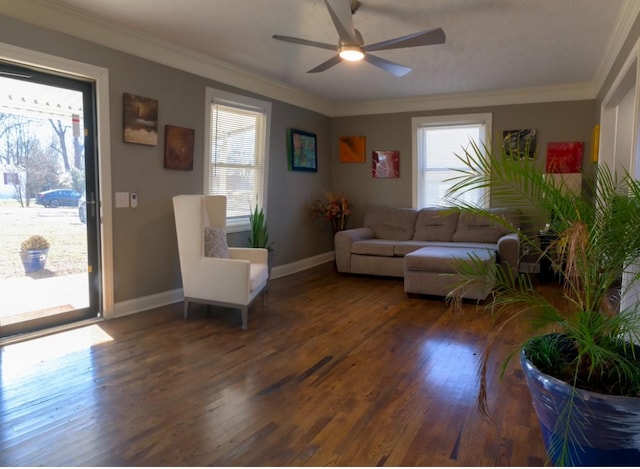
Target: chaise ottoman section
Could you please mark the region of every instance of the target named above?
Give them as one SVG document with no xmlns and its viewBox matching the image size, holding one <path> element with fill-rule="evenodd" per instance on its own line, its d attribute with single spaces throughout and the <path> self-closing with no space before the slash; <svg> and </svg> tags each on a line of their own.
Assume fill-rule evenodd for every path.
<svg viewBox="0 0 640 469">
<path fill-rule="evenodd" d="M 446 296 L 463 281 L 463 277 L 457 273 L 461 262 L 471 262 L 474 257 L 487 266 L 488 275 L 468 283 L 461 288 L 457 296 L 468 299 L 483 300 L 488 296 L 495 284 L 494 278 L 496 262 L 496 252 L 490 249 L 453 247 L 449 248 L 439 247 L 423 247 L 404 256 L 404 289 L 406 293 Z"/>
</svg>

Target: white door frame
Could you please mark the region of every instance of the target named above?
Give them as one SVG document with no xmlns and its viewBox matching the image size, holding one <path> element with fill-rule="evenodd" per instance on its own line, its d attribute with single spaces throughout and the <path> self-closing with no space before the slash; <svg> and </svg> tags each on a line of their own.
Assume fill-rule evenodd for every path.
<svg viewBox="0 0 640 469">
<path fill-rule="evenodd" d="M 108 69 L 26 49 L 0 42 L 0 60 L 4 60 L 14 62 L 18 65 L 23 65 L 91 80 L 96 84 L 96 124 L 99 177 L 99 208 L 101 249 L 99 254 L 102 268 L 101 277 L 102 286 L 101 313 L 107 319 L 113 316 L 114 310 L 113 271 L 113 242 L 112 231 L 111 168 L 109 109 L 109 84 Z"/>
</svg>

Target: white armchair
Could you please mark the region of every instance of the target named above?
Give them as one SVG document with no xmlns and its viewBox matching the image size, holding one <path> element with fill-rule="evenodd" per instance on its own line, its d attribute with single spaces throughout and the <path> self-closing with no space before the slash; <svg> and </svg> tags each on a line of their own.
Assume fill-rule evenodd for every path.
<svg viewBox="0 0 640 469">
<path fill-rule="evenodd" d="M 242 321 L 242 329 L 247 330 L 248 307 L 258 294 L 266 288 L 268 279 L 268 250 L 258 248 L 228 248 L 228 257 L 205 257 L 205 228 L 210 227 L 224 227 L 226 223 L 226 196 L 178 195 L 173 198 L 176 228 L 184 296 L 184 315 L 186 320 L 191 302 L 202 303 L 237 308 L 241 309 Z"/>
</svg>

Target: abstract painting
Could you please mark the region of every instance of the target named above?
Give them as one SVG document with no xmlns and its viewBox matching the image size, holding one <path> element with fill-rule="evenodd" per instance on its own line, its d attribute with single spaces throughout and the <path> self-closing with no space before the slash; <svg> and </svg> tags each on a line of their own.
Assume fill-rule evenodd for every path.
<svg viewBox="0 0 640 469">
<path fill-rule="evenodd" d="M 127 93 L 123 93 L 123 114 L 124 142 L 148 145 L 157 145 L 158 131 L 157 133 L 158 119 L 158 101 L 154 99 L 139 96 Z"/>
<path fill-rule="evenodd" d="M 366 136 L 343 136 L 339 138 L 339 156 L 340 162 L 347 163 L 364 163 L 366 157 L 365 153 L 366 149 Z"/>
<path fill-rule="evenodd" d="M 164 168 L 168 169 L 183 170 L 193 170 L 194 136 L 196 130 L 171 125 L 165 125 L 165 147 Z"/>
<path fill-rule="evenodd" d="M 399 178 L 399 151 L 373 151 L 372 156 L 372 176 L 375 178 Z"/>
</svg>

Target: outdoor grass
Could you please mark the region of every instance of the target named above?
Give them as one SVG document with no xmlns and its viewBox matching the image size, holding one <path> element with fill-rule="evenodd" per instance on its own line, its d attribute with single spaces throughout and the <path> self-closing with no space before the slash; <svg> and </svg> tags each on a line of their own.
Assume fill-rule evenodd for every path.
<svg viewBox="0 0 640 469">
<path fill-rule="evenodd" d="M 33 278 L 41 278 L 87 272 L 87 248 L 86 225 L 80 222 L 77 207 L 46 208 L 32 203 L 30 207 L 21 207 L 16 200 L 0 200 L 0 224 L 1 228 L 0 241 L 0 279 L 29 276 Z M 45 267 L 42 271 L 25 274 L 19 253 L 21 242 L 36 233 L 43 236 L 51 243 Z"/>
</svg>

